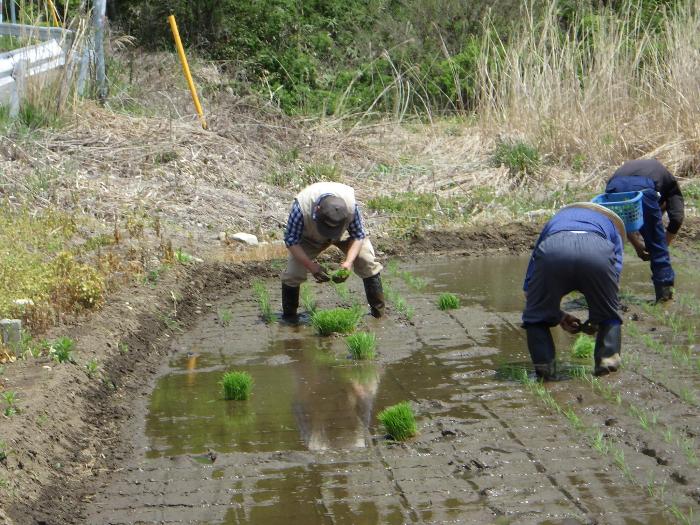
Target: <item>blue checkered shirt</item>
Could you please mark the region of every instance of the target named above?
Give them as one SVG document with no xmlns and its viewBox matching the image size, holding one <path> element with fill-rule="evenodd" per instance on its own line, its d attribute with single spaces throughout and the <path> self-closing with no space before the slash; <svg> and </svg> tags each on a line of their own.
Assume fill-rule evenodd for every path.
<svg viewBox="0 0 700 525">
<path fill-rule="evenodd" d="M 298 245 L 301 241 L 304 227 L 304 217 L 300 206 L 296 198 L 290 212 L 285 233 L 284 239 L 286 246 Z M 347 230 L 350 238 L 358 240 L 364 239 L 367 235 L 362 222 L 360 211 L 356 204 L 353 218 L 349 224 Z"/>
</svg>

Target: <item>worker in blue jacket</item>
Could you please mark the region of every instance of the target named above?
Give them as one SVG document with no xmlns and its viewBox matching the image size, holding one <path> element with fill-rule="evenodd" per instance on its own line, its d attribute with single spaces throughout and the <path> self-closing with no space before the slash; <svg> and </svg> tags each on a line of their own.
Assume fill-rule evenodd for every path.
<svg viewBox="0 0 700 525">
<path fill-rule="evenodd" d="M 643 195 L 642 205 L 644 223 L 638 233 L 629 233 L 628 238 L 635 248 L 639 257 L 650 263 L 657 302 L 664 302 L 672 299 L 675 276 L 672 266 L 668 247 L 678 232 L 684 219 L 684 199 L 677 181 L 665 166 L 655 159 L 639 159 L 626 162 L 616 170 L 606 185 L 606 193 L 641 191 Z M 664 228 L 662 216 L 665 211 L 668 215 L 668 226 Z"/>
<path fill-rule="evenodd" d="M 544 227 L 537 241 L 528 266 L 523 288 L 526 296 L 526 305 L 522 316 L 523 326 L 526 330 L 528 348 L 538 377 L 545 380 L 556 378 L 555 348 L 549 327 L 559 325 L 570 334 L 582 331 L 597 332 L 594 355 L 596 375 L 604 375 L 617 370 L 620 366 L 621 328 L 622 319 L 619 313 L 619 283 L 623 260 L 623 240 L 626 234 L 623 221 L 611 210 L 594 203 L 576 203 L 561 209 Z M 574 290 L 580 291 L 585 297 L 589 310 L 589 320 L 584 323 L 574 316 L 561 310 L 561 299 Z"/>
</svg>

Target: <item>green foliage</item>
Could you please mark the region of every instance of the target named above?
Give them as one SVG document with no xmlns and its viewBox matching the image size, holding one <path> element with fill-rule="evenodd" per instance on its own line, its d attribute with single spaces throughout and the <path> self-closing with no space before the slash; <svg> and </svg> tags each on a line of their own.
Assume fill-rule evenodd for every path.
<svg viewBox="0 0 700 525">
<path fill-rule="evenodd" d="M 362 316 L 362 309 L 356 306 L 351 308 L 336 308 L 325 310 L 316 310 L 311 317 L 311 324 L 317 330 L 320 335 L 328 335 L 335 333 L 347 334 L 355 330 Z"/>
<path fill-rule="evenodd" d="M 249 373 L 242 371 L 232 371 L 224 374 L 221 384 L 224 392 L 224 398 L 228 400 L 247 400 L 251 393 L 254 382 L 253 379 Z"/>
<path fill-rule="evenodd" d="M 347 336 L 345 340 L 349 350 L 353 358 L 359 360 L 367 360 L 374 359 L 376 355 L 376 338 L 375 334 L 366 332 L 359 332 Z"/>
<path fill-rule="evenodd" d="M 62 337 L 52 342 L 49 348 L 49 356 L 58 363 L 74 362 L 72 354 L 75 344 L 73 340 L 67 337 Z"/>
<path fill-rule="evenodd" d="M 511 176 L 521 178 L 526 175 L 534 175 L 539 171 L 541 163 L 538 150 L 525 142 L 518 140 L 499 140 L 494 151 L 492 159 L 495 166 L 504 166 L 508 168 Z"/>
<path fill-rule="evenodd" d="M 408 402 L 402 402 L 385 409 L 378 414 L 378 419 L 384 427 L 388 435 L 393 439 L 397 441 L 404 441 L 417 434 L 417 427 L 413 410 Z"/>
<path fill-rule="evenodd" d="M 595 339 L 585 334 L 579 334 L 572 347 L 572 353 L 573 357 L 583 359 L 588 359 L 592 357 L 594 352 L 595 343 Z"/>
<path fill-rule="evenodd" d="M 98 359 L 94 358 L 89 361 L 89 362 L 85 364 L 85 371 L 88 377 L 92 378 L 93 377 L 98 373 L 99 369 L 99 364 Z"/>
<path fill-rule="evenodd" d="M 4 416 L 10 417 L 18 413 L 19 409 L 16 404 L 17 400 L 17 393 L 13 391 L 6 391 L 1 393 L 0 397 L 2 397 L 6 404 L 4 411 Z"/>
<path fill-rule="evenodd" d="M 439 296 L 438 301 L 438 308 L 441 310 L 446 310 L 457 309 L 460 305 L 460 301 L 459 297 L 452 293 L 444 293 Z"/>
<path fill-rule="evenodd" d="M 26 210 L 15 212 L 5 209 L 0 212 L 0 309 L 0 317 L 23 316 L 31 327 L 44 328 L 54 313 L 98 306 L 102 301 L 104 290 L 104 282 L 99 272 L 91 266 L 79 262 L 72 253 L 64 251 L 66 246 L 76 239 L 77 229 L 73 218 L 67 215 L 48 211 L 32 215 Z M 20 298 L 31 299 L 34 304 L 19 310 L 12 300 Z"/>
<path fill-rule="evenodd" d="M 178 248 L 174 253 L 175 260 L 179 263 L 184 265 L 189 263 L 193 261 L 193 256 L 181 249 L 183 248 Z"/>
</svg>

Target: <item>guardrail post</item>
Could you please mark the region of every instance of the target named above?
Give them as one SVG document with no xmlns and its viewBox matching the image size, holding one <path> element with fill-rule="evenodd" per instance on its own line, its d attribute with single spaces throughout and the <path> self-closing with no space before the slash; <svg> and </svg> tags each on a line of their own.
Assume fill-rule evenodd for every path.
<svg viewBox="0 0 700 525">
<path fill-rule="evenodd" d="M 10 96 L 9 109 L 10 117 L 17 117 L 19 113 L 20 104 L 26 85 L 27 60 L 20 60 L 14 65 L 12 74 L 13 80 L 13 90 Z"/>
</svg>

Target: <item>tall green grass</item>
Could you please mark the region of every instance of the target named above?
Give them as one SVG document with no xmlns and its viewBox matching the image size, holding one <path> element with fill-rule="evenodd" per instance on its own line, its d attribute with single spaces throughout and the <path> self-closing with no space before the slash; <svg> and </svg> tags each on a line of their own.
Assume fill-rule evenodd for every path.
<svg viewBox="0 0 700 525">
<path fill-rule="evenodd" d="M 402 402 L 385 409 L 378 414 L 378 419 L 385 429 L 388 435 L 393 439 L 397 441 L 404 441 L 417 434 L 417 426 L 412 408 L 408 402 Z"/>
<path fill-rule="evenodd" d="M 232 371 L 224 374 L 221 384 L 222 384 L 224 394 L 224 398 L 228 400 L 247 400 L 250 396 L 254 382 L 252 377 L 249 373 L 242 371 Z"/>
</svg>

